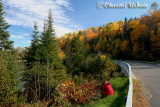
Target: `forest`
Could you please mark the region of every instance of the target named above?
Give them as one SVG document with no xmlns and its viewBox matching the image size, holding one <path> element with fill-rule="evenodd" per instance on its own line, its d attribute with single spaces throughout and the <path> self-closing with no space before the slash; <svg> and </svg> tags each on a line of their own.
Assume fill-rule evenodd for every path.
<svg viewBox="0 0 160 107">
<path fill-rule="evenodd" d="M 130 18 L 129 21 L 126 17 L 124 20 L 120 20 L 116 22 L 111 22 L 106 24 L 99 27 L 91 27 L 86 30 L 82 30 L 71 33 L 69 33 L 64 36 L 60 38 L 59 37 L 60 45 L 60 46 L 63 51 L 65 49 L 65 45 L 68 41 L 67 37 L 71 40 L 76 36 L 77 38 L 77 35 L 82 43 L 83 41 L 87 53 L 104 54 L 108 53 L 109 54 L 115 59 L 125 59 L 132 60 L 153 61 L 158 61 L 160 58 L 159 59 L 160 51 L 160 12 L 159 7 L 157 3 L 153 3 L 150 9 L 149 10 L 147 15 L 143 15 L 139 18 Z M 63 52 L 62 55 L 63 57 Z"/>
<path fill-rule="evenodd" d="M 52 12 L 50 9 L 47 20 L 44 20 L 44 25 L 42 33 L 39 31 L 36 21 L 33 27 L 31 45 L 22 52 L 18 52 L 13 46 L 14 41 L 9 40 L 10 35 L 8 29 L 10 26 L 5 20 L 4 16 L 6 13 L 3 9 L 3 4 L 4 3 L 0 2 L 0 106 L 5 107 L 13 107 L 15 106 L 22 107 L 28 104 L 36 106 L 50 104 L 56 106 L 66 106 L 70 107 L 92 102 L 93 99 L 97 99 L 100 97 L 96 94 L 100 91 L 99 89 L 100 83 L 104 80 L 109 80 L 118 77 L 122 77 L 121 71 L 119 66 L 113 63 L 112 59 L 126 59 L 139 60 L 156 61 L 159 59 L 160 51 L 160 11 L 158 8 L 150 9 L 148 15 L 143 15 L 139 18 L 121 20 L 117 22 L 111 22 L 99 27 L 91 27 L 86 30 L 82 30 L 71 33 L 66 34 L 61 37 L 56 37 Z"/>
</svg>

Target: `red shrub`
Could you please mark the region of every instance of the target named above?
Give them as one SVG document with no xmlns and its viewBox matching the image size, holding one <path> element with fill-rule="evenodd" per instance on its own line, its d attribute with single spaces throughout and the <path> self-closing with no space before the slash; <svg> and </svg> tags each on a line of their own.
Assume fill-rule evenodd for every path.
<svg viewBox="0 0 160 107">
<path fill-rule="evenodd" d="M 92 98 L 93 100 L 98 91 L 98 88 L 95 86 L 97 86 L 97 82 L 93 80 L 94 81 L 84 83 L 78 86 L 76 86 L 74 82 L 72 80 L 69 80 L 65 81 L 65 83 L 58 86 L 57 89 L 57 90 L 62 97 L 67 99 L 67 100 L 73 104 L 81 104 L 86 103 L 91 101 Z"/>
</svg>

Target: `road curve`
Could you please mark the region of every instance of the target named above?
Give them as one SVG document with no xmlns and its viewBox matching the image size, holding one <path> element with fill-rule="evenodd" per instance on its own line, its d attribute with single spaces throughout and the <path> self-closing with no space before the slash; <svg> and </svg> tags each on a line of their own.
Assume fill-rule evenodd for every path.
<svg viewBox="0 0 160 107">
<path fill-rule="evenodd" d="M 151 107 L 160 107 L 160 65 L 147 64 L 134 62 L 126 62 L 129 63 L 131 65 L 131 69 L 137 80 L 139 80 L 144 88 L 145 91 L 149 100 Z"/>
</svg>

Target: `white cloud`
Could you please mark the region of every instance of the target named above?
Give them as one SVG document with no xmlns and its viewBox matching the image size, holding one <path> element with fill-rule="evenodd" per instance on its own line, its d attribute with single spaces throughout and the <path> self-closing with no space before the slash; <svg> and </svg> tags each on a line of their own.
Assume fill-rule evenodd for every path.
<svg viewBox="0 0 160 107">
<path fill-rule="evenodd" d="M 10 38 L 13 39 L 25 39 L 25 37 L 21 36 L 13 35 L 12 34 Z"/>
<path fill-rule="evenodd" d="M 68 29 L 64 27 L 59 26 L 55 26 L 56 32 L 57 35 L 61 36 L 65 34 L 67 31 L 67 33 L 72 32 L 75 30 Z"/>
<path fill-rule="evenodd" d="M 6 0 L 5 2 L 4 0 L 5 10 L 7 13 L 6 19 L 9 24 L 14 25 L 19 25 L 25 27 L 33 27 L 33 23 L 36 21 L 37 22 L 39 27 L 41 31 L 43 27 L 43 22 L 44 18 L 47 18 L 49 9 L 51 9 L 53 13 L 53 16 L 55 24 L 55 29 L 57 33 L 57 35 L 61 35 L 60 36 L 65 33 L 70 32 L 76 29 L 78 29 L 78 25 L 72 22 L 67 14 L 67 12 L 72 12 L 73 10 L 69 1 L 70 0 Z M 74 26 L 76 25 L 77 27 Z"/>
</svg>

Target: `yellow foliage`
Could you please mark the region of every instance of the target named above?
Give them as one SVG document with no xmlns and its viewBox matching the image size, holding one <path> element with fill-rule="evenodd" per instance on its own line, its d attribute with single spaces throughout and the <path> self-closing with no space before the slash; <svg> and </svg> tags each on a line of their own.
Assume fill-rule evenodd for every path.
<svg viewBox="0 0 160 107">
<path fill-rule="evenodd" d="M 107 27 L 107 35 L 114 37 L 119 29 L 119 24 L 117 23 L 111 23 L 113 24 L 109 24 Z"/>
<path fill-rule="evenodd" d="M 81 37 L 80 35 L 80 41 L 83 42 L 84 38 L 83 34 Z"/>
<path fill-rule="evenodd" d="M 106 55 L 101 55 L 102 60 L 105 61 L 106 59 Z"/>
<path fill-rule="evenodd" d="M 66 56 L 64 52 L 61 52 L 59 55 L 60 60 L 61 59 L 64 59 Z"/>
<path fill-rule="evenodd" d="M 139 20 L 134 20 L 130 22 L 129 25 L 128 29 L 131 28 L 135 29 L 136 28 L 139 26 Z"/>
</svg>

